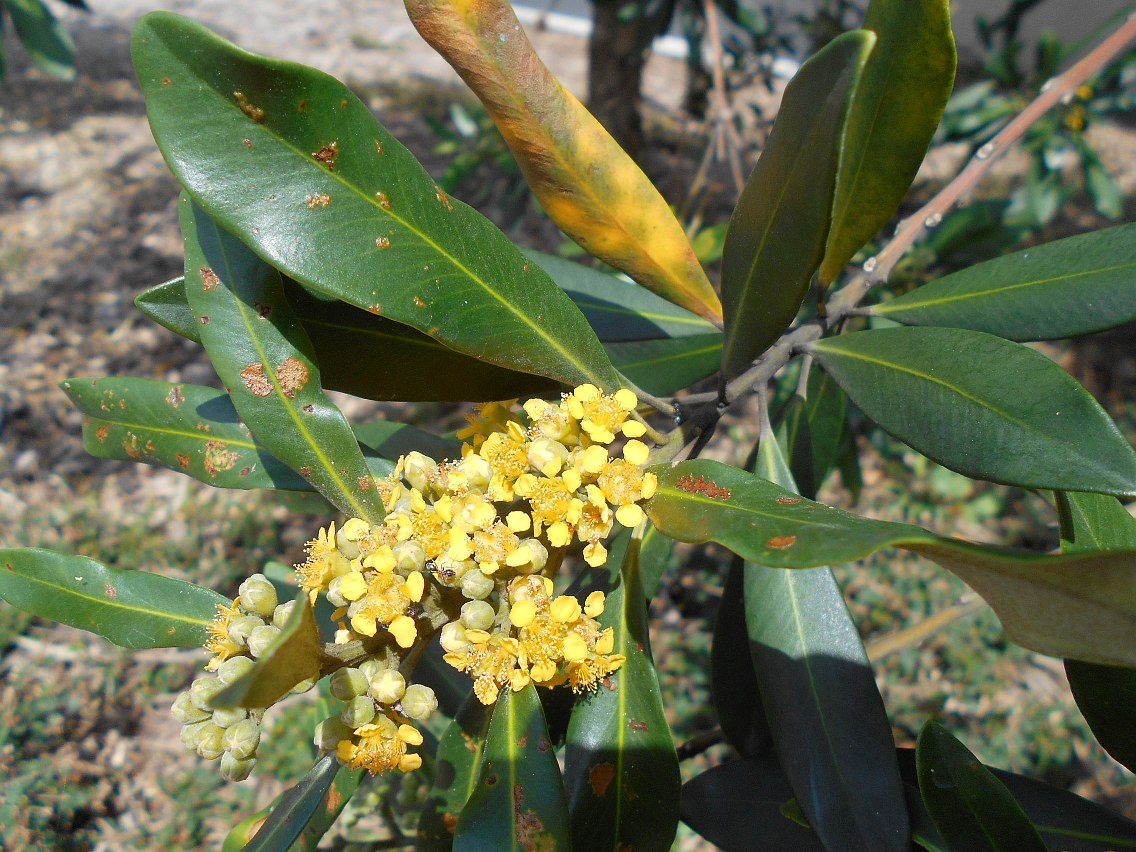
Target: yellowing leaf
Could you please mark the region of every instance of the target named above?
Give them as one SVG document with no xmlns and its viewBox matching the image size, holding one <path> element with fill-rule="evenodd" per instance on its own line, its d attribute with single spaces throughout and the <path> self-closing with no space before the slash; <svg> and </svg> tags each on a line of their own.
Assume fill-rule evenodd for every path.
<svg viewBox="0 0 1136 852">
<path fill-rule="evenodd" d="M 421 35 L 458 71 L 492 116 L 544 209 L 562 230 L 594 256 L 623 271 L 649 289 L 721 326 L 722 307 L 698 260 L 683 229 L 658 191 L 621 147 L 539 59 L 506 0 L 404 0 L 411 20 Z"/>
</svg>

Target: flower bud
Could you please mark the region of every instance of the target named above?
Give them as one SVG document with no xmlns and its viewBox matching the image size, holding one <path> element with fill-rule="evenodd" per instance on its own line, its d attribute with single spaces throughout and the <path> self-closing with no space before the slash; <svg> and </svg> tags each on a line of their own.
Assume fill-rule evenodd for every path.
<svg viewBox="0 0 1136 852">
<path fill-rule="evenodd" d="M 225 686 L 215 675 L 205 675 L 193 681 L 190 687 L 189 691 L 193 705 L 199 709 L 210 713 L 213 711 L 212 700 Z"/>
<path fill-rule="evenodd" d="M 196 750 L 199 756 L 207 760 L 214 760 L 220 757 L 225 751 L 223 740 L 224 729 L 211 722 L 207 722 L 197 734 Z"/>
<path fill-rule="evenodd" d="M 507 563 L 520 573 L 533 574 L 540 572 L 546 565 L 548 561 L 548 551 L 544 544 L 536 539 L 531 538 L 521 540 L 516 550 L 509 556 Z"/>
<path fill-rule="evenodd" d="M 253 658 L 257 658 L 261 656 L 277 638 L 281 632 L 280 628 L 271 625 L 263 624 L 251 632 L 247 640 L 247 646 Z"/>
<path fill-rule="evenodd" d="M 262 574 L 254 574 L 245 580 L 239 587 L 239 600 L 241 608 L 250 613 L 267 619 L 272 617 L 275 609 L 279 602 L 276 590 L 270 581 Z"/>
<path fill-rule="evenodd" d="M 359 664 L 358 669 L 367 680 L 368 684 L 371 683 L 385 671 L 390 667 L 376 659 L 368 659 Z"/>
<path fill-rule="evenodd" d="M 341 701 L 348 702 L 358 696 L 366 694 L 368 687 L 368 680 L 359 668 L 347 667 L 335 671 L 331 676 L 329 684 L 332 695 Z"/>
<path fill-rule="evenodd" d="M 198 741 L 202 732 L 206 725 L 212 724 L 209 720 L 188 724 L 181 731 L 180 738 L 183 745 L 188 751 L 196 751 Z"/>
<path fill-rule="evenodd" d="M 366 695 L 356 697 L 347 703 L 346 707 L 342 712 L 341 717 L 345 724 L 354 729 L 358 728 L 371 722 L 375 716 L 375 705 L 371 697 Z"/>
<path fill-rule="evenodd" d="M 253 666 L 254 662 L 251 658 L 243 656 L 238 656 L 225 661 L 217 670 L 216 674 L 218 678 L 223 684 L 228 685 L 236 681 L 250 670 Z"/>
<path fill-rule="evenodd" d="M 426 559 L 426 552 L 420 543 L 414 540 L 409 540 L 395 543 L 392 548 L 396 561 L 396 572 L 405 575 L 417 570 L 421 571 L 424 567 Z"/>
<path fill-rule="evenodd" d="M 244 708 L 236 707 L 234 708 L 218 708 L 214 710 L 212 717 L 213 723 L 224 729 L 248 718 L 248 711 Z"/>
<path fill-rule="evenodd" d="M 225 779 L 231 782 L 239 782 L 248 778 L 256 763 L 255 759 L 240 760 L 236 758 L 230 753 L 226 752 L 221 756 L 220 772 Z"/>
<path fill-rule="evenodd" d="M 402 700 L 402 712 L 410 718 L 421 721 L 426 719 L 438 708 L 438 701 L 434 692 L 430 687 L 420 684 L 411 684 L 407 688 Z"/>
<path fill-rule="evenodd" d="M 301 694 L 306 692 L 313 688 L 318 681 L 318 678 L 314 677 L 301 681 L 293 686 L 289 693 L 294 694 Z"/>
<path fill-rule="evenodd" d="M 495 618 L 495 611 L 491 605 L 481 600 L 472 600 L 462 605 L 460 619 L 462 624 L 468 629 L 476 629 L 487 630 L 493 625 Z"/>
<path fill-rule="evenodd" d="M 461 578 L 461 590 L 464 595 L 472 600 L 480 600 L 485 598 L 493 591 L 494 585 L 493 579 L 480 570 L 469 570 Z"/>
<path fill-rule="evenodd" d="M 466 631 L 464 626 L 459 622 L 456 621 L 445 624 L 441 630 L 440 643 L 442 648 L 449 653 L 460 653 L 465 651 L 471 646 L 466 637 Z"/>
<path fill-rule="evenodd" d="M 275 626 L 282 629 L 290 618 L 296 602 L 294 600 L 280 603 L 275 609 L 272 615 L 271 623 Z"/>
<path fill-rule="evenodd" d="M 238 760 L 245 760 L 254 757 L 259 746 L 261 735 L 259 723 L 252 719 L 245 719 L 227 728 L 224 733 L 223 742 L 226 751 Z"/>
<path fill-rule="evenodd" d="M 353 729 L 345 724 L 340 716 L 335 716 L 324 720 L 317 725 L 313 741 L 317 748 L 326 751 L 335 750 L 339 742 L 348 738 L 353 735 Z"/>
<path fill-rule="evenodd" d="M 228 638 L 238 645 L 245 645 L 248 637 L 256 628 L 264 625 L 264 620 L 256 615 L 249 615 L 234 619 L 230 624 L 228 630 Z"/>
<path fill-rule="evenodd" d="M 407 482 L 415 489 L 424 493 L 430 488 L 429 475 L 437 466 L 434 461 L 420 452 L 413 451 L 404 457 L 404 470 L 403 474 Z"/>
<path fill-rule="evenodd" d="M 380 673 L 370 684 L 370 694 L 378 701 L 383 704 L 394 704 L 402 698 L 406 690 L 406 682 L 404 676 L 398 671 L 391 668 Z"/>
<path fill-rule="evenodd" d="M 176 720 L 184 725 L 188 725 L 208 720 L 210 716 L 208 711 L 199 708 L 193 703 L 190 691 L 186 690 L 180 693 L 173 704 L 171 710 L 173 716 Z"/>
</svg>

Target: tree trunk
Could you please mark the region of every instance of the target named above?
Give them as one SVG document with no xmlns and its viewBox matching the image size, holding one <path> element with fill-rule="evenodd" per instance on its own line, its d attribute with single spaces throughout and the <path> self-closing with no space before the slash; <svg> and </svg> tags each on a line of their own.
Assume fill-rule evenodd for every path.
<svg viewBox="0 0 1136 852">
<path fill-rule="evenodd" d="M 641 14 L 626 22 L 619 19 L 620 3 L 616 0 L 599 0 L 594 5 L 594 25 L 589 44 L 589 87 L 588 108 L 632 157 L 637 158 L 643 149 L 641 114 L 641 84 L 646 55 L 656 24 L 647 15 Z"/>
</svg>

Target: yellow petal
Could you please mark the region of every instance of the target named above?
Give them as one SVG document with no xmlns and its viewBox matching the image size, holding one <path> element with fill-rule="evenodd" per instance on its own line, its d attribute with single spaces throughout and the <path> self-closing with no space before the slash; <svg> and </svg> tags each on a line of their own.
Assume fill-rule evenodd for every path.
<svg viewBox="0 0 1136 852">
<path fill-rule="evenodd" d="M 656 474 L 648 472 L 643 475 L 643 483 L 641 493 L 642 499 L 646 500 L 651 498 L 657 489 L 658 479 Z"/>
<path fill-rule="evenodd" d="M 407 772 L 414 771 L 421 767 L 422 763 L 422 759 L 420 755 L 416 753 L 405 754 L 400 757 L 398 767 L 400 771 Z"/>
<path fill-rule="evenodd" d="M 338 589 L 341 596 L 346 600 L 351 601 L 355 601 L 362 597 L 366 592 L 367 588 L 367 583 L 361 573 L 352 572 L 343 576 L 338 582 Z"/>
<path fill-rule="evenodd" d="M 531 624 L 536 614 L 536 606 L 530 601 L 524 599 L 513 604 L 510 613 L 510 620 L 513 625 L 518 628 L 523 628 Z"/>
<path fill-rule="evenodd" d="M 604 612 L 605 596 L 604 592 L 598 590 L 589 594 L 585 600 L 584 611 L 589 617 L 594 618 Z"/>
<path fill-rule="evenodd" d="M 612 628 L 606 628 L 600 635 L 596 642 L 595 650 L 597 654 L 610 654 L 614 647 L 614 633 Z"/>
<path fill-rule="evenodd" d="M 407 578 L 405 582 L 404 588 L 408 596 L 412 601 L 417 602 L 421 601 L 424 590 L 425 582 L 422 573 L 418 571 L 413 571 Z"/>
<path fill-rule="evenodd" d="M 414 620 L 408 616 L 404 615 L 400 615 L 393 620 L 388 628 L 388 630 L 394 637 L 400 648 L 408 648 L 412 646 L 417 636 L 417 628 Z"/>
<path fill-rule="evenodd" d="M 562 642 L 562 649 L 564 659 L 569 662 L 580 662 L 586 659 L 588 655 L 588 651 L 586 642 L 579 634 L 573 633 L 569 633 Z"/>
<path fill-rule="evenodd" d="M 623 454 L 624 458 L 632 464 L 641 465 L 646 462 L 649 454 L 649 449 L 644 442 L 635 439 L 628 441 L 624 447 Z"/>
<path fill-rule="evenodd" d="M 571 623 L 576 621 L 580 616 L 582 610 L 578 600 L 574 597 L 570 595 L 563 595 L 556 598 L 552 603 L 550 610 L 550 614 L 553 620 L 562 623 Z"/>
<path fill-rule="evenodd" d="M 549 526 L 547 534 L 549 542 L 554 547 L 564 547 L 568 545 L 571 540 L 571 532 L 567 524 L 561 521 L 559 521 Z"/>
<path fill-rule="evenodd" d="M 527 513 L 519 511 L 511 511 L 506 518 L 506 523 L 510 531 L 516 533 L 524 532 L 530 529 L 531 525 L 531 520 Z"/>
<path fill-rule="evenodd" d="M 510 676 L 510 687 L 515 692 L 519 692 L 527 686 L 531 679 L 529 674 L 521 669 L 513 670 Z"/>
<path fill-rule="evenodd" d="M 634 420 L 630 420 L 623 423 L 621 428 L 624 435 L 630 438 L 638 438 L 642 436 L 646 433 L 646 425 L 640 422 Z"/>
<path fill-rule="evenodd" d="M 641 507 L 636 504 L 628 504 L 618 508 L 615 514 L 618 522 L 625 527 L 634 528 L 638 526 L 643 520 L 645 516 Z"/>
<path fill-rule="evenodd" d="M 585 561 L 589 566 L 595 568 L 602 567 L 606 562 L 608 556 L 608 552 L 605 546 L 601 543 L 597 541 L 591 542 L 584 547 L 583 554 Z"/>
<path fill-rule="evenodd" d="M 478 629 L 466 629 L 465 639 L 472 644 L 483 644 L 489 641 L 491 635 L 486 631 Z"/>
<path fill-rule="evenodd" d="M 422 733 L 417 729 L 410 725 L 406 724 L 401 724 L 397 731 L 399 739 L 408 744 L 414 746 L 421 745 L 424 740 Z"/>
<path fill-rule="evenodd" d="M 351 620 L 352 629 L 356 632 L 366 636 L 374 636 L 377 631 L 377 623 L 374 617 L 365 613 L 357 613 Z"/>
</svg>

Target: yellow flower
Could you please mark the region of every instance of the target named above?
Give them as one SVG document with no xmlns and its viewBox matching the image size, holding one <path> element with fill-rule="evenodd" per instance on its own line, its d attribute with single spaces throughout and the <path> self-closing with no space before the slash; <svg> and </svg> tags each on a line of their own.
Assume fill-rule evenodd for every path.
<svg viewBox="0 0 1136 852">
<path fill-rule="evenodd" d="M 233 619 L 242 615 L 236 600 L 232 605 L 226 606 L 221 604 L 217 604 L 217 613 L 214 618 L 207 626 L 209 637 L 204 646 L 205 650 L 214 655 L 206 664 L 206 668 L 210 671 L 214 671 L 218 668 L 228 659 L 242 652 L 242 646 L 229 638 L 229 627 Z"/>
</svg>

